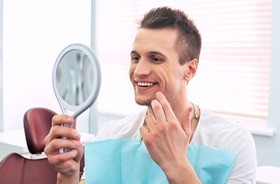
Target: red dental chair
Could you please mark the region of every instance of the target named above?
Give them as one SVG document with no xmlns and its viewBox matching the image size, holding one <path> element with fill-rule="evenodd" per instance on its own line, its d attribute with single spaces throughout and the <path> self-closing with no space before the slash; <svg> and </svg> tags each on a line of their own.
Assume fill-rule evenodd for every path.
<svg viewBox="0 0 280 184">
<path fill-rule="evenodd" d="M 0 163 L 0 183 L 23 184 L 55 184 L 57 177 L 57 173 L 53 167 L 49 164 L 47 159 L 45 155 L 43 154 L 45 145 L 44 143 L 44 139 L 49 132 L 52 124 L 52 117 L 57 114 L 50 109 L 38 107 L 36 108 L 32 108 L 26 111 L 23 118 L 24 124 L 24 129 L 27 146 L 30 153 L 30 158 L 17 153 L 12 153 L 6 156 Z M 84 157 L 81 161 L 80 172 L 80 176 L 82 175 L 84 166 Z"/>
<path fill-rule="evenodd" d="M 51 127 L 52 118 L 56 113 L 51 110 L 44 108 L 32 108 L 25 112 L 24 117 L 24 129 L 26 141 L 28 149 L 31 154 L 27 157 L 17 153 L 12 153 L 6 156 L 0 163 L 0 183 L 26 184 L 40 183 L 41 184 L 55 184 L 56 180 L 57 172 L 49 164 L 47 158 L 43 155 L 44 147 L 44 138 L 48 133 Z"/>
</svg>

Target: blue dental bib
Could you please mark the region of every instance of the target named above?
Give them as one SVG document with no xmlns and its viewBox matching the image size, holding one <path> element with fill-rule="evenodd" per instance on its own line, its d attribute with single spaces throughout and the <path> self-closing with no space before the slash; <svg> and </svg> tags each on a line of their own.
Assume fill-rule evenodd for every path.
<svg viewBox="0 0 280 184">
<path fill-rule="evenodd" d="M 86 183 L 89 184 L 162 184 L 168 184 L 167 178 L 159 166 L 153 161 L 148 152 L 144 143 L 139 144 L 139 140 L 125 139 L 115 139 L 113 140 L 109 140 L 87 143 L 85 146 L 85 165 Z M 187 156 L 198 176 L 203 184 L 221 184 L 226 183 L 227 179 L 231 172 L 234 162 L 235 156 L 231 151 L 203 146 L 189 145 L 188 149 Z"/>
</svg>

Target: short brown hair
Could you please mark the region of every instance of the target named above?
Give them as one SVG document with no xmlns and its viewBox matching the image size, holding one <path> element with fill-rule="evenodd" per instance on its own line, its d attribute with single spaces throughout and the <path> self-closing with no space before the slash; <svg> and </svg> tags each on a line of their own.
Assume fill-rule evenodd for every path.
<svg viewBox="0 0 280 184">
<path fill-rule="evenodd" d="M 147 14 L 145 14 L 143 18 L 140 22 L 140 28 L 149 29 L 156 29 L 169 28 L 178 30 L 178 35 L 176 47 L 180 56 L 179 59 L 180 64 L 184 64 L 184 63 L 193 59 L 199 60 L 199 58 L 201 47 L 201 36 L 197 28 L 194 23 L 183 11 L 176 9 L 172 9 L 168 7 L 161 7 L 155 8 L 150 10 Z"/>
</svg>

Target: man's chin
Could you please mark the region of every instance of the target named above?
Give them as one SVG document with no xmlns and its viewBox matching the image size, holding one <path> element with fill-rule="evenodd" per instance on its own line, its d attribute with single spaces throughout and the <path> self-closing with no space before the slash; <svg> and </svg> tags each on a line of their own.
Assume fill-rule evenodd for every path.
<svg viewBox="0 0 280 184">
<path fill-rule="evenodd" d="M 150 100 L 139 100 L 135 99 L 135 101 L 138 105 L 145 106 L 150 106 L 151 102 Z"/>
</svg>

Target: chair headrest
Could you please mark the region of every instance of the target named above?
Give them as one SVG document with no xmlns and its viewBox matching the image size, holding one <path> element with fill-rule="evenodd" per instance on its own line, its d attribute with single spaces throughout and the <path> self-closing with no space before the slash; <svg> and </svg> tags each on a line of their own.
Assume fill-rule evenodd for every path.
<svg viewBox="0 0 280 184">
<path fill-rule="evenodd" d="M 55 114 L 56 116 L 56 113 L 50 109 L 38 107 L 36 108 L 32 108 L 26 111 L 24 115 L 24 128 L 27 145 L 28 149 L 30 153 L 35 154 L 42 153 L 44 150 L 45 145 L 44 143 L 44 139 L 49 132 L 52 125 L 52 119 Z"/>
</svg>

